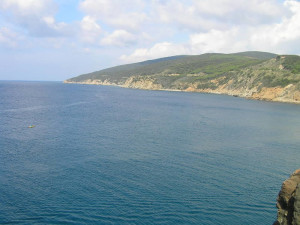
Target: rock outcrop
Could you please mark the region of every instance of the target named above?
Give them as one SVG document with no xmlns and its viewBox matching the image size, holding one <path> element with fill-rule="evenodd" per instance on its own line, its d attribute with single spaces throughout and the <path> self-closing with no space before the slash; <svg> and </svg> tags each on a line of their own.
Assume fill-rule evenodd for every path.
<svg viewBox="0 0 300 225">
<path fill-rule="evenodd" d="M 95 80 L 90 79 L 84 80 L 80 82 L 75 82 L 67 80 L 63 83 L 75 83 L 86 84 L 103 85 L 118 86 L 126 88 L 130 88 L 150 90 L 162 90 L 173 91 L 196 92 L 222 94 L 241 97 L 252 99 L 270 101 L 296 103 L 300 104 L 300 91 L 296 89 L 296 85 L 290 84 L 284 87 L 264 87 L 260 90 L 256 87 L 249 88 L 248 86 L 244 87 L 232 87 L 232 80 L 230 80 L 224 84 L 219 84 L 220 79 L 213 80 L 216 87 L 214 88 L 198 88 L 202 83 L 177 83 L 171 87 L 164 87 L 158 83 L 155 76 L 133 76 L 121 82 L 112 82 L 107 79 L 103 81 L 95 79 Z"/>
<path fill-rule="evenodd" d="M 278 195 L 277 202 L 278 213 L 277 214 L 277 221 L 275 221 L 273 225 L 300 225 L 300 169 L 298 169 L 291 175 L 289 179 L 285 180 L 282 185 L 282 187 Z"/>
</svg>

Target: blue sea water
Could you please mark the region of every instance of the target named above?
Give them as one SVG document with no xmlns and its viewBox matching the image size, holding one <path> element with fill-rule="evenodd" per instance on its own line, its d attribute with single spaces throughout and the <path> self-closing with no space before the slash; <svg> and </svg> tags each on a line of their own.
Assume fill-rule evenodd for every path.
<svg viewBox="0 0 300 225">
<path fill-rule="evenodd" d="M 276 218 L 276 198 L 282 183 L 294 170 L 300 167 L 300 105 L 258 101 L 219 95 L 125 89 L 116 87 L 68 84 L 53 82 L 2 82 L 0 84 L 0 224 L 195 224 L 262 225 L 271 224 Z M 34 128 L 27 127 L 35 124 Z"/>
</svg>

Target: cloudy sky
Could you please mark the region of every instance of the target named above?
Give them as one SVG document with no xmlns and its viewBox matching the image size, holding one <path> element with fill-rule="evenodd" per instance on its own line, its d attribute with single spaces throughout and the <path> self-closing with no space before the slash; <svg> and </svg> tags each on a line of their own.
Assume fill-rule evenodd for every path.
<svg viewBox="0 0 300 225">
<path fill-rule="evenodd" d="M 281 54 L 300 54 L 300 0 L 294 0 L 0 0 L 0 80 L 62 80 L 85 73 L 121 64 L 141 61 L 161 57 L 184 54 L 200 54 L 210 52 L 218 52 L 227 53 L 254 50 L 271 52 Z"/>
</svg>

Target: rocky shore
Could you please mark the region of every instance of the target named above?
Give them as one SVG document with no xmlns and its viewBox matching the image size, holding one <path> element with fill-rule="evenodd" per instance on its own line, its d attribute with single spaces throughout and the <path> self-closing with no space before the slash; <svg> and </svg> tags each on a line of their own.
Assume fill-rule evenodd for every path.
<svg viewBox="0 0 300 225">
<path fill-rule="evenodd" d="M 108 80 L 101 81 L 96 79 L 94 80 L 89 79 L 80 82 L 76 82 L 67 80 L 63 83 L 77 83 L 81 84 L 102 85 L 117 86 L 125 88 L 129 88 L 149 90 L 179 91 L 188 92 L 212 93 L 215 94 L 222 94 L 251 99 L 270 101 L 283 102 L 300 104 L 300 93 L 293 84 L 288 85 L 285 87 L 265 87 L 259 90 L 255 87 L 249 88 L 248 87 L 242 88 L 237 88 L 231 86 L 232 81 L 222 85 L 218 85 L 218 87 L 213 89 L 209 88 L 200 88 L 195 85 L 191 84 L 186 88 L 180 88 L 180 84 L 177 88 L 165 88 L 161 85 L 156 82 L 154 78 L 143 76 L 145 77 L 130 77 L 124 82 L 115 83 Z M 216 83 L 220 82 L 217 79 L 215 82 Z"/>
<path fill-rule="evenodd" d="M 277 202 L 278 213 L 277 214 L 277 220 L 272 224 L 275 225 L 300 225 L 300 169 L 298 169 L 291 175 L 289 179 L 285 180 L 282 185 L 281 189 L 278 195 Z"/>
</svg>

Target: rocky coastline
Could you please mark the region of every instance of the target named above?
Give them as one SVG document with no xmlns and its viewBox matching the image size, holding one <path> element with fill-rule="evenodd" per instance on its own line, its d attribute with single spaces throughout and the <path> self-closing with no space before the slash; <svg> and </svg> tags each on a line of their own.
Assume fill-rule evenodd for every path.
<svg viewBox="0 0 300 225">
<path fill-rule="evenodd" d="M 282 186 L 277 198 L 277 203 L 276 205 L 278 209 L 277 216 L 277 220 L 272 224 L 275 225 L 300 225 L 300 169 L 298 169 L 289 178 L 283 182 Z"/>
<path fill-rule="evenodd" d="M 100 85 L 117 86 L 125 88 L 129 88 L 149 90 L 173 91 L 194 92 L 220 94 L 221 94 L 258 100 L 280 102 L 300 104 L 300 91 L 296 90 L 295 85 L 291 84 L 284 87 L 265 87 L 259 90 L 259 89 L 255 87 L 251 88 L 246 87 L 244 88 L 233 88 L 231 85 L 232 81 L 227 82 L 227 83 L 222 85 L 218 85 L 218 87 L 213 89 L 209 88 L 199 88 L 194 84 L 189 85 L 188 87 L 183 89 L 178 86 L 178 88 L 165 88 L 161 85 L 156 82 L 154 78 L 148 77 L 131 77 L 122 82 L 116 83 L 112 82 L 107 79 L 103 81 L 95 79 L 96 80 L 89 79 L 79 82 L 65 80 L 64 83 L 75 83 L 79 84 Z M 215 82 L 219 82 L 217 79 Z"/>
<path fill-rule="evenodd" d="M 260 52 L 243 52 L 230 54 L 214 53 L 209 53 L 200 55 L 182 56 L 177 56 L 162 58 L 136 63 L 121 65 L 77 76 L 66 80 L 65 83 L 72 83 L 121 86 L 119 87 L 151 90 L 179 91 L 190 92 L 197 92 L 229 95 L 233 96 L 260 100 L 293 103 L 300 103 L 300 56 L 294 55 L 277 55 L 272 53 Z"/>
</svg>

